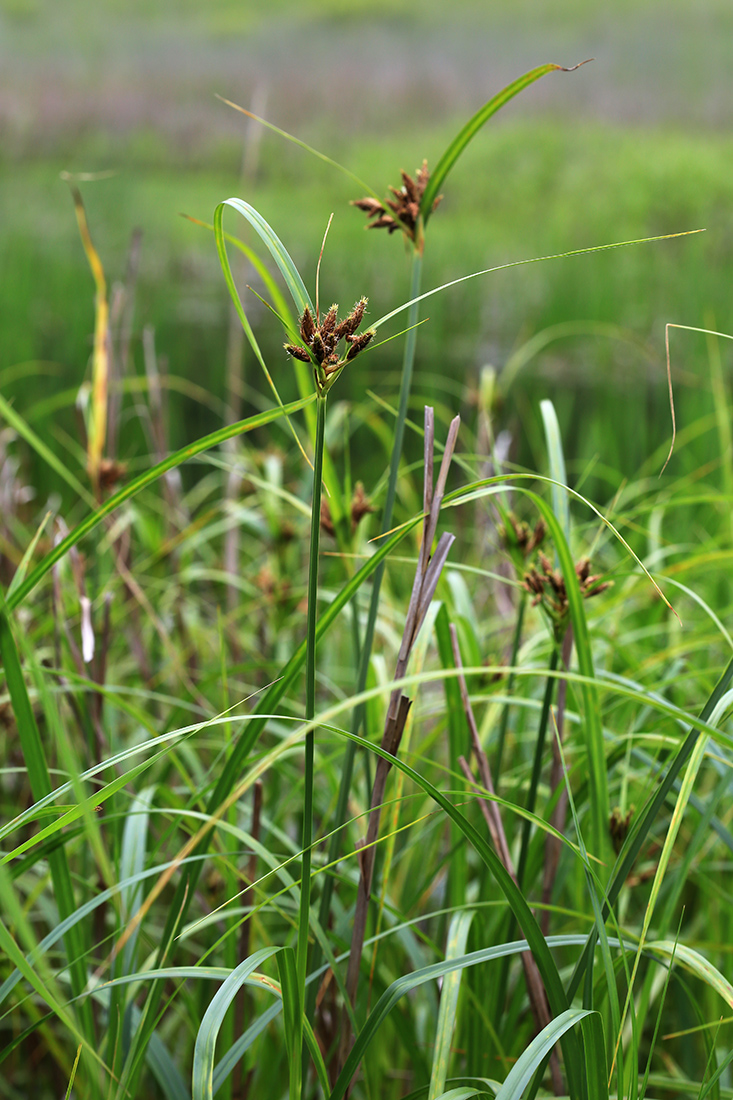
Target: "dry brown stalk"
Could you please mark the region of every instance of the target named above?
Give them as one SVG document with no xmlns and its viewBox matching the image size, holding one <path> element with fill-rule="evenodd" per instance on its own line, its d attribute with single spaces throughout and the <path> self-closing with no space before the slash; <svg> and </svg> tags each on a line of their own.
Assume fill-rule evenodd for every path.
<svg viewBox="0 0 733 1100">
<path fill-rule="evenodd" d="M 465 757 L 459 757 L 459 763 L 468 781 L 476 788 L 482 788 L 492 796 L 496 794 L 488 759 L 482 747 L 466 684 L 455 626 L 451 623 L 450 630 L 453 653 L 464 710 L 468 724 L 481 782 L 478 784 Z M 551 1017 L 545 988 L 536 961 L 529 950 L 520 955 L 531 1008 L 537 1030 L 541 1030 L 550 1023 Z M 479 804 L 488 827 L 492 842 L 505 869 L 517 885 L 517 878 L 498 806 L 495 801 L 479 796 Z M 563 1090 L 562 1076 L 557 1051 L 553 1051 L 550 1062 L 554 1094 L 561 1095 Z"/>
<path fill-rule="evenodd" d="M 445 533 L 439 538 L 435 552 L 431 553 L 449 469 L 456 443 L 460 417 L 456 416 L 450 425 L 437 482 L 433 487 L 434 461 L 434 409 L 425 406 L 424 465 L 424 509 L 423 536 L 394 679 L 401 680 L 405 675 L 411 653 L 433 597 L 444 565 L 455 536 Z M 372 793 L 366 838 L 360 844 L 360 874 L 346 983 L 346 989 L 351 1004 L 355 1003 L 363 949 L 381 813 L 387 777 L 391 766 L 389 760 L 379 756 Z M 380 747 L 393 756 L 397 754 L 412 701 L 398 687 L 392 692 Z M 342 1067 L 351 1047 L 351 1024 L 346 1005 L 343 1009 L 339 1063 Z"/>
</svg>

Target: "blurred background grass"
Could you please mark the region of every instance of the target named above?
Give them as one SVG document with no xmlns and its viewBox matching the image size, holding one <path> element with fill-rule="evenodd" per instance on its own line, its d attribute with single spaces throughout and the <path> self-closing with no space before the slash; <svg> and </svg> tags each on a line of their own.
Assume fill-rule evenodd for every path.
<svg viewBox="0 0 733 1100">
<path fill-rule="evenodd" d="M 408 260 L 395 265 L 395 241 L 363 230 L 363 218 L 346 204 L 360 192 L 348 179 L 265 130 L 255 137 L 245 118 L 215 99 L 215 92 L 257 110 L 346 165 L 381 193 L 425 157 L 432 165 L 463 119 L 518 73 L 549 60 L 569 65 L 592 55 L 596 61 L 573 74 L 553 74 L 514 101 L 478 137 L 459 164 L 432 232 L 423 285 L 430 287 L 482 267 L 612 241 L 705 227 L 704 235 L 499 272 L 431 299 L 420 348 L 415 399 L 465 401 L 485 364 L 501 370 L 516 350 L 537 333 L 565 322 L 613 323 L 630 341 L 581 334 L 550 342 L 525 367 L 509 397 L 519 463 L 540 461 L 530 452 L 539 397 L 551 396 L 557 408 L 569 457 L 631 474 L 670 437 L 663 358 L 666 321 L 728 329 L 733 241 L 732 224 L 733 8 L 721 0 L 538 4 L 529 0 L 408 4 L 402 0 L 359 5 L 341 0 L 315 3 L 187 2 L 0 0 L 0 264 L 4 302 L 0 315 L 0 386 L 35 427 L 73 450 L 73 399 L 87 371 L 93 325 L 93 288 L 62 172 L 111 172 L 111 177 L 82 185 L 91 231 L 110 283 L 123 276 L 132 230 L 143 231 L 133 354 L 137 372 L 143 374 L 140 332 L 153 325 L 164 372 L 206 385 L 212 400 L 171 394 L 171 445 L 177 446 L 221 422 L 228 324 L 227 297 L 210 233 L 178 217 L 183 212 L 209 222 L 218 201 L 242 193 L 272 223 L 311 282 L 324 225 L 336 211 L 322 272 L 323 298 L 347 305 L 366 292 L 376 317 L 407 296 Z M 712 409 L 705 337 L 676 333 L 672 347 L 681 426 Z M 374 387 L 389 401 L 396 392 L 400 341 L 362 359 L 348 381 L 353 395 Z M 284 398 L 295 395 L 292 370 L 268 321 L 261 337 Z M 692 470 L 705 462 L 705 435 L 676 456 Z M 248 365 L 245 414 L 256 405 L 262 377 Z M 52 474 L 38 468 L 32 479 L 43 493 L 59 488 Z M 133 463 L 141 440 L 132 435 L 120 447 Z M 242 183 L 247 146 L 254 168 Z"/>
</svg>

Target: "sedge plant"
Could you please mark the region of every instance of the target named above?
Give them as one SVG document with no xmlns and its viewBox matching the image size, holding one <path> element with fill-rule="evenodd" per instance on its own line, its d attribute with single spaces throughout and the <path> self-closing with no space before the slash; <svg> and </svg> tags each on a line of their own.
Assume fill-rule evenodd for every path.
<svg viewBox="0 0 733 1100">
<path fill-rule="evenodd" d="M 702 502 L 696 482 L 667 482 L 653 495 L 642 477 L 626 513 L 617 502 L 597 507 L 567 486 L 559 424 L 544 408 L 548 504 L 531 473 L 482 472 L 469 444 L 452 457 L 466 481 L 434 506 L 428 492 L 406 523 L 391 531 L 422 300 L 421 274 L 427 227 L 447 174 L 476 130 L 503 102 L 551 68 L 543 66 L 478 113 L 430 175 L 422 171 L 365 211 L 389 233 L 405 237 L 414 270 L 410 300 L 368 326 L 364 298 L 343 316 L 312 301 L 287 249 L 253 205 L 233 198 L 217 208 L 213 227 L 227 287 L 274 397 L 273 407 L 173 451 L 119 487 L 95 485 L 91 460 L 77 448 L 93 484 L 91 494 L 16 407 L 0 397 L 3 419 L 45 461 L 56 463 L 87 509 L 47 541 L 44 522 L 28 535 L 0 610 L 0 650 L 7 689 L 0 717 L 22 752 L 27 805 L 0 825 L 3 969 L 0 1009 L 20 1021 L 1 1052 L 14 1068 L 29 1043 L 49 1053 L 69 1095 L 195 1099 L 236 1095 L 233 1067 L 245 1060 L 239 1092 L 300 1096 L 305 1089 L 336 1100 L 353 1091 L 420 1097 L 497 1095 L 506 1100 L 564 1089 L 570 1097 L 638 1095 L 684 1086 L 693 1095 L 724 1096 L 726 1061 L 708 1025 L 732 995 L 718 960 L 707 959 L 699 922 L 669 938 L 683 887 L 673 881 L 681 837 L 689 843 L 678 865 L 725 929 L 724 880 L 708 858 L 714 844 L 732 846 L 725 808 L 733 747 L 728 720 L 733 663 L 714 681 L 727 633 L 712 604 L 665 566 L 661 527 Z M 221 582 L 218 513 L 210 501 L 221 485 L 220 443 L 285 424 L 300 473 L 310 461 L 307 502 L 280 485 L 280 497 L 308 522 L 309 538 L 282 537 L 276 550 L 307 570 L 304 638 L 301 602 L 277 592 L 265 569 L 241 577 L 241 629 L 253 650 L 267 646 L 262 607 L 286 606 L 277 661 L 251 682 L 225 657 L 222 624 L 209 622 L 196 586 L 210 594 Z M 323 491 L 335 474 L 325 445 L 329 391 L 357 357 L 375 352 L 374 334 L 400 311 L 409 313 L 405 359 L 381 540 L 339 585 L 318 588 Z M 491 581 L 493 564 L 480 537 L 431 585 L 420 608 L 440 644 L 416 668 L 408 663 L 411 631 L 393 676 L 372 643 L 381 614 L 386 648 L 401 605 L 378 587 L 382 569 L 423 525 L 418 574 L 437 573 L 445 547 L 430 557 L 438 507 L 455 519 L 502 501 L 510 486 L 516 515 L 502 508 L 518 571 L 519 616 L 508 625 L 472 612 L 461 597 L 471 576 Z M 309 383 L 299 401 L 282 402 L 231 274 L 222 217 L 230 209 L 244 217 L 284 279 L 293 307 L 258 260 L 292 365 Z M 371 885 L 373 860 L 346 855 L 341 824 L 362 814 L 394 855 L 381 885 L 376 943 L 364 916 L 363 940 L 373 951 L 369 976 L 354 952 L 350 982 L 345 982 L 352 896 Z M 707 621 L 693 678 L 680 677 L 677 623 L 647 574 L 661 563 L 658 584 L 693 604 Z M 691 1089 L 669 1053 L 659 993 L 680 1030 L 698 1018 L 704 1051 Z M 170 519 L 170 497 L 151 491 L 173 469 L 209 455 L 197 485 L 180 495 L 182 523 L 152 539 L 155 519 Z M 351 637 L 340 621 L 369 583 L 372 589 L 357 659 L 345 668 L 346 692 L 323 653 L 345 660 Z M 246 503 L 233 517 L 264 544 L 262 517 L 272 487 L 252 461 Z M 360 734 L 407 718 L 383 709 L 384 698 L 414 699 L 409 752 Z M 328 1014 L 344 1005 L 354 1039 L 339 1065 L 323 1044 Z M 544 749 L 554 739 L 571 822 L 554 818 Z M 378 761 L 372 800 L 363 808 L 350 780 L 356 750 Z M 89 625 L 104 638 L 111 672 L 84 658 Z M 550 841 L 559 852 L 551 893 L 543 898 L 539 868 Z M 595 600 L 604 584 L 583 561 L 591 543 L 616 583 Z M 124 645 L 143 608 L 146 616 L 133 663 Z M 723 534 L 694 556 L 698 566 L 728 549 Z M 717 427 L 723 449 L 725 380 L 719 371 Z M 394 769 L 403 783 L 387 815 L 387 774 Z M 331 857 L 316 857 L 316 820 L 323 821 Z M 485 654 L 507 633 L 510 659 Z M 71 553 L 96 538 L 93 564 Z M 239 807 L 258 789 L 264 791 L 249 818 Z M 52 612 L 37 598 L 44 581 L 53 589 Z M 501 1000 L 494 988 L 505 959 L 509 962 Z M 320 912 L 311 904 L 311 888 L 321 875 Z M 574 660 L 552 657 L 571 637 Z M 114 593 L 105 629 L 106 594 L 95 569 Z M 318 681 L 335 689 L 319 708 Z M 552 936 L 536 906 L 552 911 Z M 230 705 L 241 685 L 245 714 Z M 651 558 L 639 540 L 648 527 Z M 551 704 L 561 682 L 563 707 Z M 252 935 L 235 940 L 243 921 Z"/>
</svg>

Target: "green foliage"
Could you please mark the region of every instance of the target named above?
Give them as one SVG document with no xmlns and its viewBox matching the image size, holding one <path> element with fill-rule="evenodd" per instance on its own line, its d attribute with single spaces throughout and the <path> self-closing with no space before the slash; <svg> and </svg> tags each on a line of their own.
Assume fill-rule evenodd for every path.
<svg viewBox="0 0 733 1100">
<path fill-rule="evenodd" d="M 256 200 L 219 201 L 212 228 L 227 290 L 268 387 L 251 371 L 237 377 L 234 335 L 226 393 L 215 376 L 176 383 L 160 370 L 150 330 L 144 332 L 145 380 L 128 370 L 110 405 L 107 480 L 95 501 L 85 486 L 85 440 L 44 430 L 55 410 L 72 408 L 81 378 L 64 376 L 60 398 L 26 391 L 0 399 L 0 580 L 0 733 L 5 751 L 0 836 L 0 1046 L 5 1094 L 113 1098 L 291 1096 L 452 1099 L 568 1094 L 573 1100 L 644 1093 L 725 1096 L 729 1087 L 728 1023 L 717 1023 L 733 1002 L 727 966 L 731 933 L 729 792 L 732 751 L 731 581 L 729 381 L 716 335 L 707 334 L 712 384 L 680 404 L 678 449 L 660 479 L 666 428 L 640 440 L 637 473 L 618 461 L 619 409 L 633 426 L 641 416 L 623 392 L 577 426 L 566 377 L 557 376 L 548 401 L 529 366 L 559 341 L 597 374 L 646 346 L 626 314 L 559 323 L 555 306 L 540 306 L 517 348 L 502 353 L 476 404 L 453 366 L 475 361 L 477 298 L 450 311 L 471 272 L 495 271 L 456 161 L 474 177 L 481 153 L 470 139 L 500 104 L 553 66 L 543 66 L 503 91 L 442 147 L 422 222 L 439 188 L 448 194 L 426 235 L 414 234 L 408 290 L 399 247 L 384 279 L 373 238 L 349 236 L 323 254 L 323 279 L 344 303 L 370 294 L 378 328 L 405 310 L 409 318 L 397 383 L 382 377 L 392 346 L 365 347 L 329 397 L 315 360 L 274 364 L 284 333 L 297 339 L 306 307 L 318 325 L 330 324 L 300 275 L 322 207 L 305 185 L 294 218 L 276 185 L 277 235 Z M 418 463 L 402 440 L 421 436 L 419 406 L 432 395 L 440 440 L 460 407 L 464 422 L 438 521 L 451 555 L 416 540 L 433 499 L 433 432 Z M 550 296 L 580 302 L 591 271 L 610 286 L 639 273 L 634 249 L 554 264 Z M 412 663 L 401 639 L 417 556 L 426 570 L 444 565 Z M 503 211 L 531 210 L 541 187 L 533 150 L 514 133 L 490 141 L 499 161 L 524 149 L 532 164 L 516 185 L 496 184 Z M 207 398 L 225 424 L 211 431 L 170 430 L 162 396 L 175 386 Z M 657 241 L 647 261 L 693 280 L 708 244 Z M 345 974 L 361 894 L 367 930 L 351 1004 Z M 262 312 L 235 263 L 233 248 L 257 259 L 258 287 L 280 319 Z M 46 496 L 32 497 L 29 472 L 44 467 L 64 490 L 46 516 Z M 695 229 L 694 224 L 649 225 L 627 220 L 615 239 Z M 548 230 L 546 253 L 588 252 L 589 242 L 554 240 L 561 219 Z M 254 240 L 224 234 L 224 205 L 242 214 Z M 377 813 L 375 876 L 366 876 L 362 841 Z M 377 761 L 391 765 L 382 805 L 370 808 Z M 508 433 L 536 472 L 516 468 L 502 448 Z M 529 297 L 536 266 L 516 273 L 516 321 L 526 277 Z M 438 323 L 418 330 L 420 304 L 428 298 Z M 121 370 L 124 325 L 118 324 L 110 343 Z M 402 742 L 388 740 L 398 702 Z M 9 363 L 3 376 L 15 385 L 24 373 Z M 243 395 L 256 411 L 232 415 Z"/>
</svg>

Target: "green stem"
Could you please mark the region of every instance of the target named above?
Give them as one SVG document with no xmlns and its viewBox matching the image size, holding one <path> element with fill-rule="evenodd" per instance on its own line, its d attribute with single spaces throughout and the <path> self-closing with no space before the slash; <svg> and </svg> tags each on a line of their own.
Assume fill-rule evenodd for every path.
<svg viewBox="0 0 733 1100">
<path fill-rule="evenodd" d="M 310 539 L 306 644 L 306 696 L 305 717 L 308 722 L 315 716 L 316 700 L 316 637 L 321 498 L 327 398 L 320 394 L 317 401 L 317 411 Z M 302 863 L 299 920 L 296 966 L 301 1005 L 305 1005 L 305 987 L 307 972 L 309 918 L 310 914 L 311 849 L 313 833 L 313 791 L 315 730 L 306 733 L 305 748 L 305 780 L 302 837 Z M 302 1051 L 302 1013 L 299 1024 L 301 1036 L 300 1048 Z"/>
<path fill-rule="evenodd" d="M 529 791 L 526 805 L 526 809 L 533 814 L 535 809 L 540 776 L 542 768 L 542 761 L 551 705 L 555 686 L 555 678 L 553 674 L 557 668 L 559 655 L 557 647 L 554 647 L 549 664 L 550 675 L 547 679 L 535 749 L 535 753 Z M 530 818 L 525 818 L 523 822 L 522 837 L 517 874 L 518 886 L 522 888 L 528 855 L 531 826 Z"/>
<path fill-rule="evenodd" d="M 506 703 L 503 710 L 498 734 L 493 775 L 495 788 L 498 793 L 501 774 L 502 761 L 509 714 L 510 704 Z M 526 606 L 526 597 L 522 593 L 518 609 L 510 662 L 512 669 L 516 668 Z M 514 671 L 508 677 L 506 695 L 511 697 L 515 678 Z"/>
<path fill-rule="evenodd" d="M 383 533 L 391 529 L 398 477 L 415 355 L 420 303 L 413 300 L 419 296 L 422 276 L 422 254 L 415 248 L 412 259 L 410 297 L 412 304 L 409 311 L 408 330 L 404 349 L 399 402 L 382 524 Z M 341 841 L 341 826 L 346 818 L 356 747 L 354 741 L 349 741 L 346 748 L 335 815 L 334 830 L 330 842 L 327 862 L 331 866 L 338 858 Z M 366 687 L 385 563 L 381 563 L 374 574 L 366 628 L 361 650 L 356 693 L 361 694 Z M 330 910 L 334 881 L 332 875 L 325 878 L 318 917 L 322 928 L 326 927 Z M 352 716 L 351 732 L 358 735 L 364 718 L 365 708 L 363 704 L 355 709 Z M 311 983 L 306 1010 L 308 1018 L 312 1020 L 315 1007 L 316 985 Z M 316 945 L 313 963 L 320 966 L 320 951 Z"/>
</svg>

